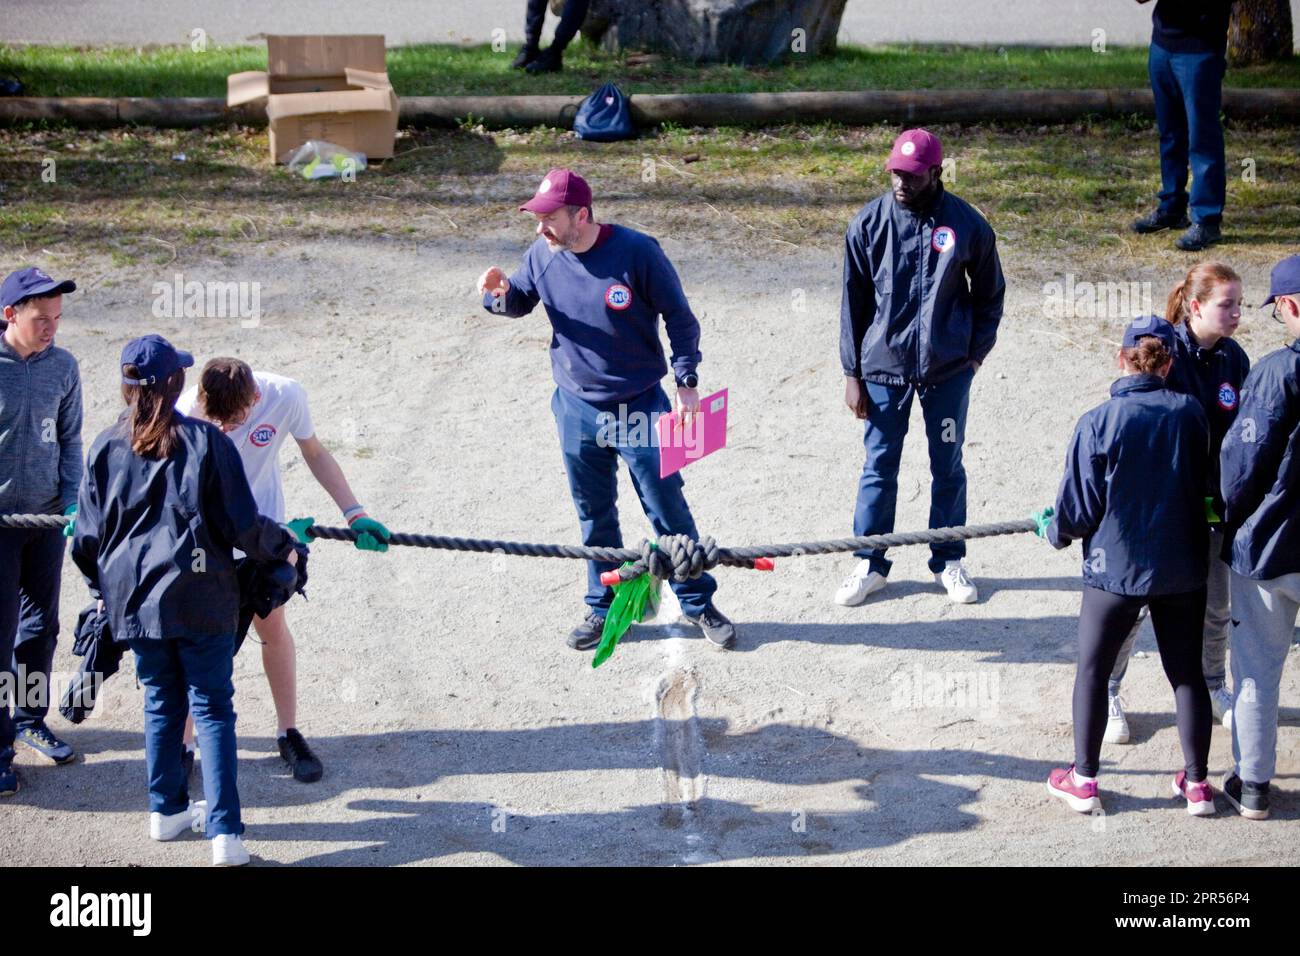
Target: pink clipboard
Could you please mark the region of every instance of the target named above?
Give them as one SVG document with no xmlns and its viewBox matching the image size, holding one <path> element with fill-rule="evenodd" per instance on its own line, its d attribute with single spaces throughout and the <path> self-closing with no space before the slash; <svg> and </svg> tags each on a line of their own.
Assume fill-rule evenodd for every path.
<svg viewBox="0 0 1300 956">
<path fill-rule="evenodd" d="M 682 429 L 676 412 L 663 414 L 657 419 L 656 427 L 660 450 L 660 477 L 664 478 L 679 471 L 688 465 L 724 447 L 726 443 L 728 389 L 723 389 L 701 400 L 700 413 L 688 428 Z"/>
</svg>

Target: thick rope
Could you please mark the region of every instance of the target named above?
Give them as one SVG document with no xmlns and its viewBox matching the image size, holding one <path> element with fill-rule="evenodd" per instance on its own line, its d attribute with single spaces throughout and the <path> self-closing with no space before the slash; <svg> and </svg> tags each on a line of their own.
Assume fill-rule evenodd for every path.
<svg viewBox="0 0 1300 956">
<path fill-rule="evenodd" d="M 580 559 L 632 565 L 618 570 L 624 581 L 647 571 L 665 580 L 687 580 L 717 566 L 755 568 L 755 560 L 849 552 L 859 550 L 942 543 L 1035 531 L 1036 525 L 1032 518 L 1015 521 L 848 538 L 743 547 L 721 548 L 708 536 L 696 541 L 684 535 L 665 535 L 653 542 L 643 541 L 639 548 L 594 547 L 531 543 L 394 532 L 388 540 L 389 545 L 531 557 Z M 0 528 L 61 529 L 69 522 L 65 515 L 0 515 Z M 313 525 L 308 530 L 309 537 L 354 542 L 359 534 L 353 529 Z"/>
</svg>

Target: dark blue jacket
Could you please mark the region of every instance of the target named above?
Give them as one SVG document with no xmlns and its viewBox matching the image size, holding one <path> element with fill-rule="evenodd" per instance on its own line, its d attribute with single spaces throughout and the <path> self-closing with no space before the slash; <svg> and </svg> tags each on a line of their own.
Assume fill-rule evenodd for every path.
<svg viewBox="0 0 1300 956">
<path fill-rule="evenodd" d="M 1238 574 L 1257 580 L 1268 580 L 1300 571 L 1300 338 L 1289 346 L 1266 355 L 1249 374 L 1242 391 L 1240 410 L 1223 443 L 1220 459 L 1222 493 L 1227 511 L 1223 515 L 1228 543 L 1224 557 Z"/>
<path fill-rule="evenodd" d="M 1208 527 L 1205 516 L 1204 495 L 1209 437 L 1205 414 L 1193 399 L 1169 390 L 1158 375 L 1134 375 L 1117 380 L 1111 387 L 1111 399 L 1088 412 L 1078 421 L 1066 460 L 1066 469 L 1046 538 L 1059 550 L 1079 538 L 1083 543 L 1083 577 L 1085 585 L 1121 595 L 1140 596 L 1184 593 L 1205 586 L 1208 570 Z"/>
<path fill-rule="evenodd" d="M 891 191 L 867 204 L 851 222 L 846 233 L 841 314 L 840 351 L 844 375 L 884 385 L 928 384 L 943 381 L 984 360 L 993 348 L 1002 315 L 1005 283 L 991 226 L 977 210 L 941 188 L 928 210 L 914 213 L 898 204 Z"/>
<path fill-rule="evenodd" d="M 509 277 L 509 290 L 501 301 L 486 293 L 482 300 L 486 310 L 515 318 L 529 314 L 539 302 L 544 305 L 553 329 L 550 351 L 554 381 L 562 388 L 590 402 L 623 401 L 642 394 L 659 383 L 668 370 L 660 338 L 659 321 L 661 314 L 673 350 L 672 367 L 678 381 L 695 370 L 701 359 L 699 351 L 700 326 L 688 303 L 676 271 L 654 238 L 627 227 L 602 225 L 602 239 L 581 255 L 567 250 L 552 251 L 541 236 L 530 247 L 519 270 Z"/>
<path fill-rule="evenodd" d="M 89 452 L 81 488 L 71 554 L 95 597 L 104 599 L 110 630 L 119 640 L 195 638 L 235 635 L 241 601 L 232 550 L 237 547 L 255 560 L 270 561 L 286 557 L 293 548 L 294 537 L 274 521 L 259 515 L 236 448 L 227 436 L 212 424 L 176 414 L 181 439 L 170 457 L 153 461 L 133 452 L 125 417 L 97 437 Z"/>
<path fill-rule="evenodd" d="M 1224 437 L 1236 417 L 1240 402 L 1240 393 L 1250 368 L 1249 358 L 1241 346 L 1231 339 L 1222 337 L 1211 349 L 1202 348 L 1196 341 L 1186 322 L 1175 325 L 1174 362 L 1166 382 L 1169 389 L 1196 398 L 1208 418 L 1210 437 L 1210 454 L 1205 495 L 1214 499 L 1215 512 L 1222 517 L 1223 505 L 1219 485 L 1219 455 Z"/>
</svg>

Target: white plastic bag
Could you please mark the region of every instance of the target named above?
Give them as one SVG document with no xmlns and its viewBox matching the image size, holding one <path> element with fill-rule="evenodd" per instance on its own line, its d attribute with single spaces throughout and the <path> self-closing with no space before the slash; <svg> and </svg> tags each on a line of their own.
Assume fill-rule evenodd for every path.
<svg viewBox="0 0 1300 956">
<path fill-rule="evenodd" d="M 309 139 L 293 153 L 287 163 L 290 173 L 308 180 L 336 177 L 355 178 L 355 173 L 365 169 L 367 165 L 366 154 L 352 151 L 333 143 Z"/>
</svg>

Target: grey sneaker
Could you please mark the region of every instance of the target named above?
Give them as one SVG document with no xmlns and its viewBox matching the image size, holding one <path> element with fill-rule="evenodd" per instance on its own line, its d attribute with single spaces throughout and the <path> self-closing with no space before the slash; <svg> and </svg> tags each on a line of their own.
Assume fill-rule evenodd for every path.
<svg viewBox="0 0 1300 956">
<path fill-rule="evenodd" d="M 1221 791 L 1229 803 L 1245 818 L 1251 820 L 1266 820 L 1269 815 L 1269 782 L 1257 783 L 1244 781 L 1234 770 L 1225 776 Z"/>
<path fill-rule="evenodd" d="M 1131 223 L 1131 230 L 1140 234 L 1148 234 L 1171 228 L 1186 228 L 1191 225 L 1185 212 L 1177 216 L 1173 216 L 1155 211 Z"/>
<path fill-rule="evenodd" d="M 728 649 L 734 647 L 736 638 L 736 631 L 731 621 L 711 604 L 708 604 L 698 616 L 694 617 L 686 615 L 686 620 L 692 624 L 701 628 L 707 640 L 719 648 Z"/>
<path fill-rule="evenodd" d="M 600 642 L 605 621 L 605 617 L 593 611 L 588 613 L 584 621 L 572 630 L 568 636 L 567 643 L 569 647 L 578 650 L 588 650 L 597 646 Z"/>
<path fill-rule="evenodd" d="M 54 735 L 43 722 L 39 722 L 17 733 L 16 741 L 56 764 L 66 764 L 75 759 L 75 752 L 71 746 Z"/>
</svg>

